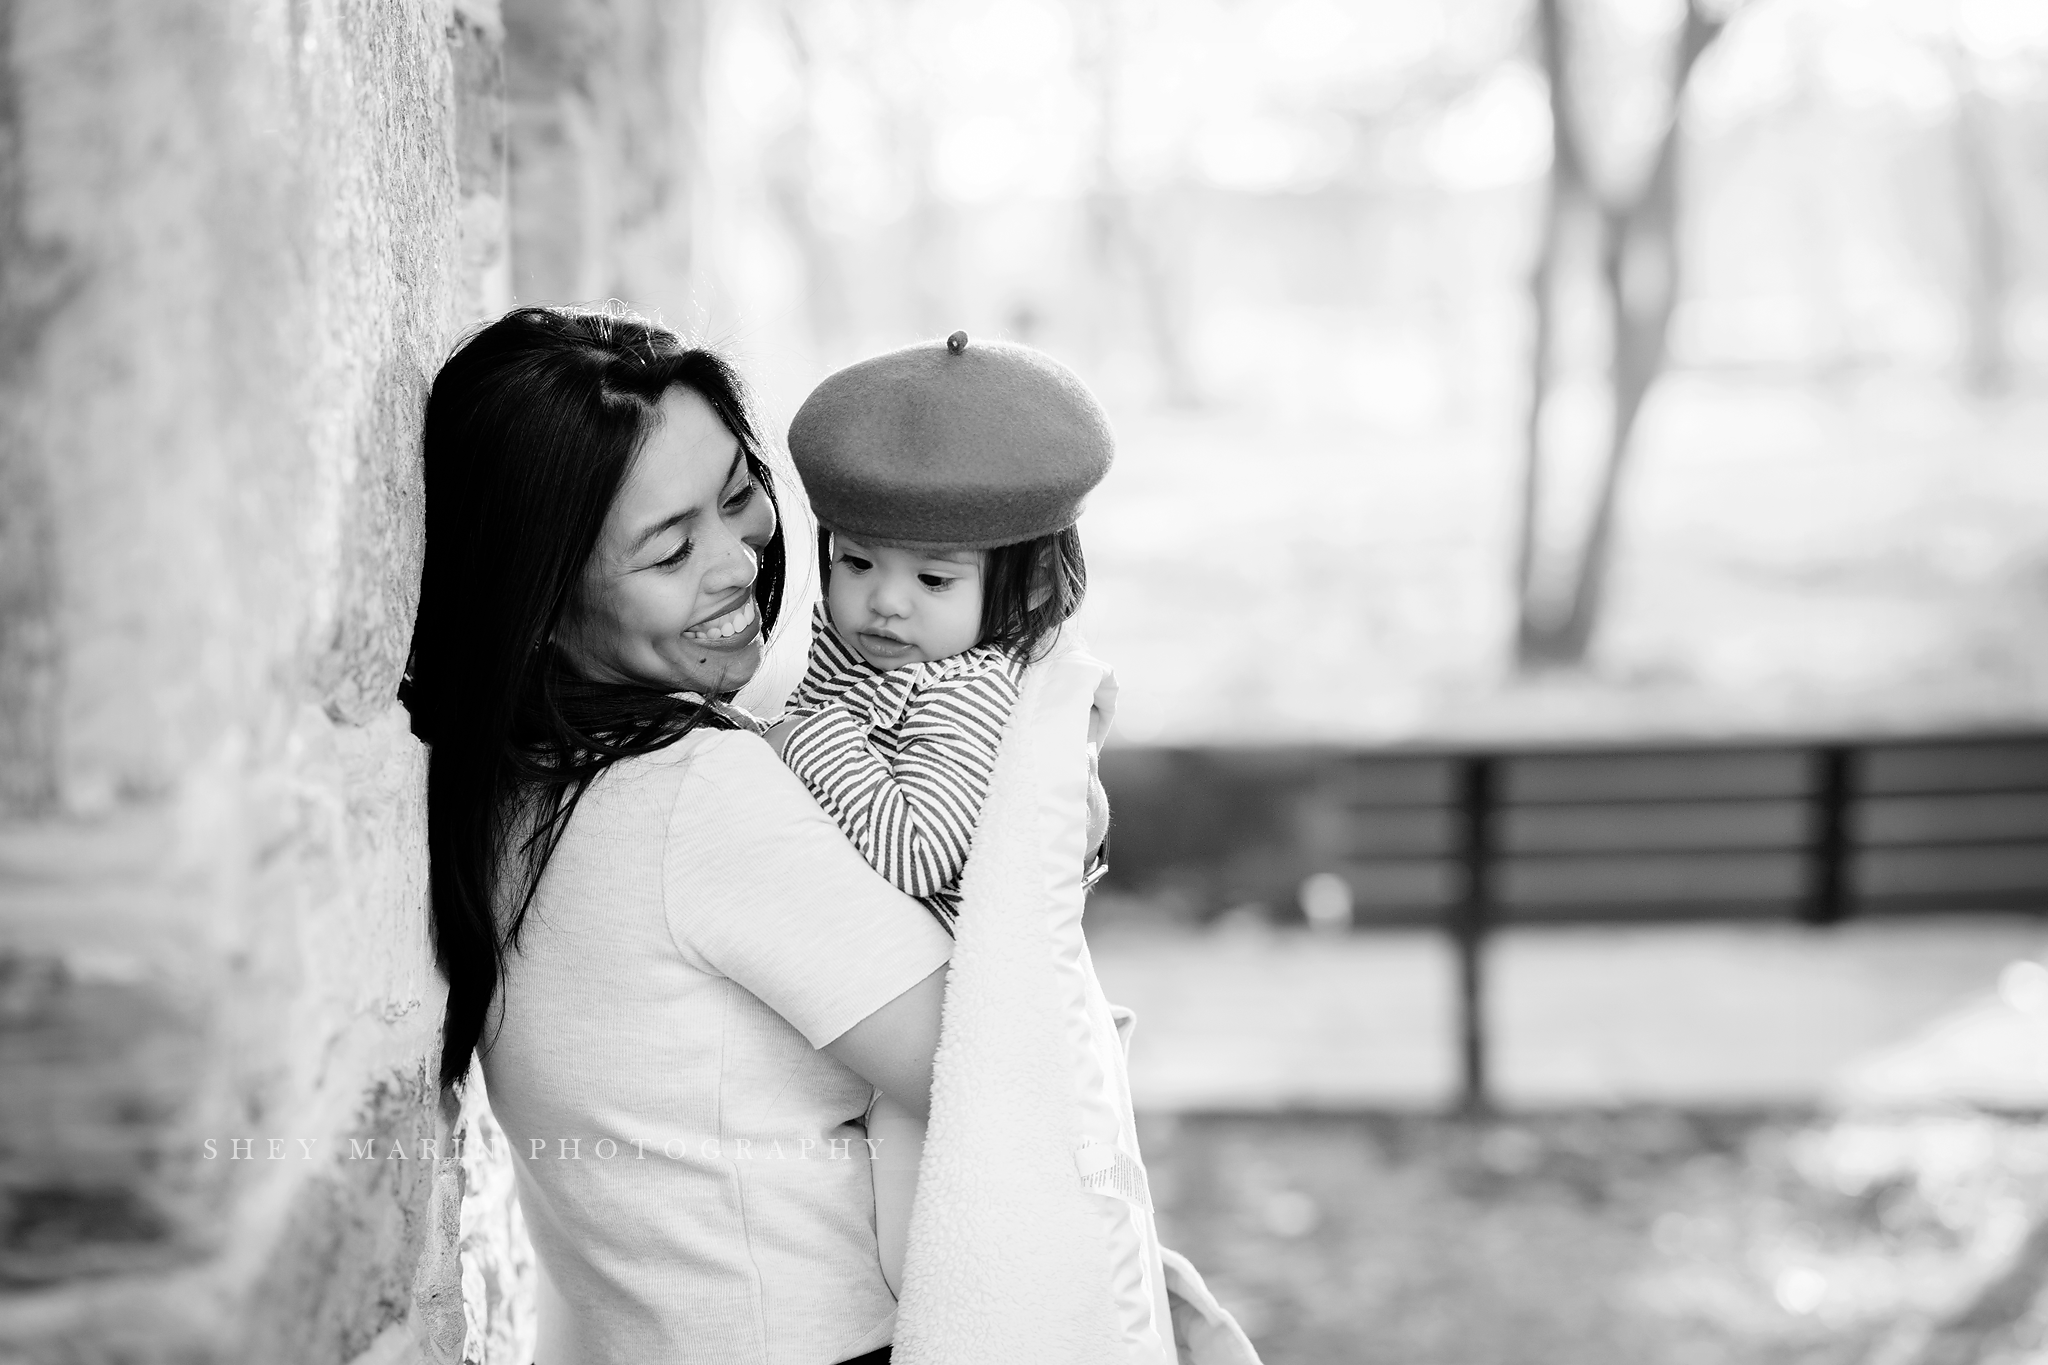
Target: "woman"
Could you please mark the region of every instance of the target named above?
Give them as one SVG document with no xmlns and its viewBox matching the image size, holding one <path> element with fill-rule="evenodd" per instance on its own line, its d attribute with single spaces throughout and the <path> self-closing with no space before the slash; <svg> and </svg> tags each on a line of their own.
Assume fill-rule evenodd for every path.
<svg viewBox="0 0 2048 1365">
<path fill-rule="evenodd" d="M 635 317 L 532 308 L 515 311 L 470 338 L 435 379 L 426 423 L 427 564 L 407 700 L 430 750 L 429 834 L 436 951 L 450 986 L 441 1081 L 459 1083 L 475 1050 L 517 1163 L 520 1196 L 543 1274 L 538 1365 L 641 1361 L 815 1365 L 886 1359 L 895 1310 L 878 1262 L 863 1116 L 878 1090 L 922 1113 L 928 1097 L 949 939 L 922 908 L 874 874 L 736 710 L 723 703 L 756 672 L 781 607 L 786 553 L 768 477 L 737 377 L 719 358 Z"/>
</svg>

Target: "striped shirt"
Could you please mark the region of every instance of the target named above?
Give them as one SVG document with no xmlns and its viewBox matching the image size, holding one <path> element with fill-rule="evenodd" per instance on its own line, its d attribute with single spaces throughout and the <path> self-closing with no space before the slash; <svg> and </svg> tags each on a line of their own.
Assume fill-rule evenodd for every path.
<svg viewBox="0 0 2048 1365">
<path fill-rule="evenodd" d="M 807 672 L 788 708 L 796 724 L 784 749 L 784 760 L 865 858 L 886 880 L 924 903 L 950 932 L 960 904 L 958 887 L 1006 723 L 1020 695 L 1022 669 L 1011 654 L 983 645 L 940 660 L 880 672 L 841 641 L 821 606 L 814 620 L 813 644 Z"/>
</svg>

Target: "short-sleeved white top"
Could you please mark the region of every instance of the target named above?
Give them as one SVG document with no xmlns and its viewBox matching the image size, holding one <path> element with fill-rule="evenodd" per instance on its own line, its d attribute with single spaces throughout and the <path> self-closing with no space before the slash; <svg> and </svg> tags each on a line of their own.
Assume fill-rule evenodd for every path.
<svg viewBox="0 0 2048 1365">
<path fill-rule="evenodd" d="M 590 786 L 550 861 L 502 985 L 503 1014 L 482 1061 L 492 1106 L 511 1143 L 526 1222 L 562 1313 L 542 1335 L 586 1365 L 830 1365 L 890 1342 L 896 1308 L 877 1261 L 872 1183 L 860 1125 L 874 1090 L 819 1049 L 946 962 L 952 942 L 922 907 L 876 875 L 763 741 L 748 733 L 702 730 L 655 754 L 618 763 Z"/>
</svg>

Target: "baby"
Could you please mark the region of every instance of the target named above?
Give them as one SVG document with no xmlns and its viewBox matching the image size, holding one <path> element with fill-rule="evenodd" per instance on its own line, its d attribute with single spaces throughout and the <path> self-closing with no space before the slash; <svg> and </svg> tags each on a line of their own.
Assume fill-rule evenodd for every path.
<svg viewBox="0 0 2048 1365">
<path fill-rule="evenodd" d="M 898 887 L 923 901 L 949 930 L 959 907 L 958 883 L 1023 670 L 1083 601 L 1086 569 L 1075 525 L 1083 498 L 1108 470 L 1113 445 L 1105 414 L 1076 377 L 1048 357 L 1019 345 L 975 343 L 958 331 L 946 343 L 915 346 L 862 362 L 828 377 L 805 401 L 790 430 L 790 447 L 820 522 L 820 553 L 825 585 L 808 670 L 775 737 L 787 762 L 873 866 Z M 1091 782 L 1089 848 L 1098 848 L 1107 825 L 1106 805 Z"/>
<path fill-rule="evenodd" d="M 1106 415 L 1076 376 L 1042 353 L 1018 345 L 974 343 L 958 331 L 944 342 L 913 346 L 856 364 L 827 378 L 806 400 L 792 424 L 788 443 L 818 516 L 825 589 L 807 673 L 770 740 L 872 867 L 929 908 L 950 933 L 960 909 L 959 882 L 1024 672 L 1083 601 L 1085 567 L 1075 526 L 1084 497 L 1106 473 L 1114 450 Z M 898 1290 L 922 1125 L 883 1099 L 870 1116 L 870 1135 L 883 1138 L 876 1167 L 878 1241 L 890 1286 Z M 1094 733 L 1089 748 L 1088 837 L 1093 877 L 1100 874 L 1108 808 L 1093 773 Z"/>
</svg>

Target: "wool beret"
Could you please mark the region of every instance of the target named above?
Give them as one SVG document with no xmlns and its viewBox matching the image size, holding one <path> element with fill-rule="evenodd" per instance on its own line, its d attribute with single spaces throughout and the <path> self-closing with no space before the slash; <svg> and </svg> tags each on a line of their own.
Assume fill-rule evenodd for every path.
<svg viewBox="0 0 2048 1365">
<path fill-rule="evenodd" d="M 925 342 L 858 362 L 825 378 L 804 401 L 789 430 L 789 447 L 821 524 L 859 539 L 915 547 L 985 548 L 1034 539 L 1070 527 L 1079 517 L 1084 496 L 1105 476 L 1114 455 L 1108 416 L 1075 374 L 1040 351 L 1013 343 L 972 341 L 958 331 L 944 341 Z"/>
</svg>

